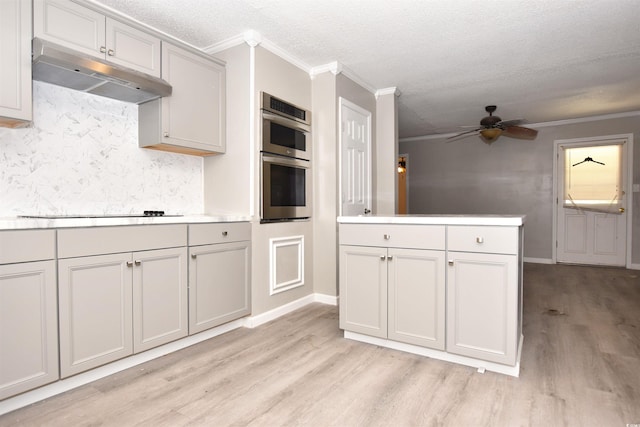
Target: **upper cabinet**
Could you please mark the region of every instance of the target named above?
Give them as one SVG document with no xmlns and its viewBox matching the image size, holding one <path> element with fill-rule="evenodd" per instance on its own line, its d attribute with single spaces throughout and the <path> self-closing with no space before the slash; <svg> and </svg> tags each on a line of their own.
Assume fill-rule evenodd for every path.
<svg viewBox="0 0 640 427">
<path fill-rule="evenodd" d="M 162 76 L 173 88 L 172 96 L 139 105 L 139 145 L 143 147 L 194 155 L 210 155 L 224 153 L 226 148 L 225 111 L 226 76 L 224 65 L 211 57 L 193 52 L 168 43 L 162 42 Z"/>
<path fill-rule="evenodd" d="M 28 125 L 32 118 L 31 52 L 31 2 L 22 0 L 1 0 L 0 5 L 0 63 L 0 126 L 7 127 L 19 127 Z"/>
<path fill-rule="evenodd" d="M 160 78 L 161 54 L 161 42 L 159 38 L 112 19 L 100 13 L 67 0 L 34 0 L 34 37 L 50 41 L 79 52 Z"/>
</svg>

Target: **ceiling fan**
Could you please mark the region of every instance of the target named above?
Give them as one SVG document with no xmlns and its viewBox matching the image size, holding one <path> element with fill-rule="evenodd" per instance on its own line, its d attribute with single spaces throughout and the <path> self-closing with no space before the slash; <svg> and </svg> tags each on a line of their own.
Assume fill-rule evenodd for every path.
<svg viewBox="0 0 640 427">
<path fill-rule="evenodd" d="M 484 107 L 489 115 L 483 118 L 480 122 L 480 127 L 475 129 L 458 134 L 446 139 L 452 140 L 478 134 L 485 143 L 489 144 L 496 140 L 501 135 L 508 137 L 520 139 L 532 140 L 536 138 L 538 131 L 527 127 L 517 126 L 525 120 L 520 119 L 504 121 L 499 117 L 493 115 L 497 108 L 494 104 Z"/>
</svg>

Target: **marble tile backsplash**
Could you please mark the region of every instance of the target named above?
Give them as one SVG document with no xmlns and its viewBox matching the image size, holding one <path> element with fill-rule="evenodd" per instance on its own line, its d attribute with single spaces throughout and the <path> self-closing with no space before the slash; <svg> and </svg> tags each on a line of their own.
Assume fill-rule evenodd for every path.
<svg viewBox="0 0 640 427">
<path fill-rule="evenodd" d="M 198 214 L 203 212 L 202 158 L 138 148 L 138 106 L 40 82 L 33 81 L 33 119 L 32 127 L 24 129 L 0 128 L 0 217 L 39 214 L 74 214 L 137 213 L 146 210 L 161 210 L 176 214 Z"/>
</svg>

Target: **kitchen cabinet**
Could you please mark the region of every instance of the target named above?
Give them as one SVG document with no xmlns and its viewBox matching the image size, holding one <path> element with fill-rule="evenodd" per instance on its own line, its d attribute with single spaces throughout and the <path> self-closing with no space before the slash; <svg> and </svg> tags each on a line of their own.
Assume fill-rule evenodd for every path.
<svg viewBox="0 0 640 427">
<path fill-rule="evenodd" d="M 448 234 L 447 326 L 447 352 L 510 365 L 516 364 L 520 336 L 521 296 L 519 283 L 519 231 L 517 227 L 487 227 L 449 226 Z"/>
<path fill-rule="evenodd" d="M 250 290 L 251 230 L 249 223 L 223 223 L 219 224 L 193 224 L 189 226 L 189 333 L 193 334 L 245 316 L 251 313 L 250 298 L 251 294 Z"/>
<path fill-rule="evenodd" d="M 445 275 L 444 268 L 445 230 L 443 226 L 417 227 L 389 225 L 340 224 L 340 327 L 346 330 L 395 341 L 437 349 L 445 349 Z"/>
<path fill-rule="evenodd" d="M 225 107 L 226 85 L 226 72 L 224 64 L 209 56 L 201 54 L 164 42 L 162 46 L 162 77 L 173 87 L 173 95 L 139 105 L 139 145 L 142 147 L 187 154 L 204 156 L 224 153 L 226 149 Z"/>
<path fill-rule="evenodd" d="M 522 340 L 522 268 L 523 216 L 421 216 L 403 215 L 395 217 L 339 217 L 339 262 L 340 326 L 347 338 L 353 339 L 515 376 L 519 375 L 519 362 Z"/>
<path fill-rule="evenodd" d="M 31 70 L 31 2 L 22 0 L 1 0 L 0 5 L 0 56 L 2 60 L 0 64 L 0 126 L 13 128 L 27 126 L 32 119 L 32 93 Z"/>
<path fill-rule="evenodd" d="M 79 228 L 58 230 L 58 255 L 61 377 L 66 377 L 185 336 L 188 330 L 186 225 L 156 225 L 147 226 Z"/>
<path fill-rule="evenodd" d="M 79 52 L 157 77 L 161 75 L 161 42 L 159 38 L 106 16 L 101 13 L 82 6 L 69 0 L 34 0 L 33 20 L 34 24 L 34 37 L 50 41 Z"/>
<path fill-rule="evenodd" d="M 55 231 L 51 230 L 0 231 L 0 344 L 0 400 L 55 381 L 59 378 L 58 361 L 58 340 L 55 262 Z"/>
</svg>

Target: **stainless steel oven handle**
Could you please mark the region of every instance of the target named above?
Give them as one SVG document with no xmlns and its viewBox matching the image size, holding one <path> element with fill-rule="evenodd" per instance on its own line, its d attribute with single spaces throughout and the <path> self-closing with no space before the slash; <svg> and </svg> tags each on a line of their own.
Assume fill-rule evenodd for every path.
<svg viewBox="0 0 640 427">
<path fill-rule="evenodd" d="M 296 167 L 307 169 L 311 168 L 310 167 L 310 161 L 293 158 L 280 156 L 276 156 L 263 153 L 262 156 L 263 161 L 270 163 Z"/>
<path fill-rule="evenodd" d="M 266 119 L 275 123 L 304 132 L 305 133 L 310 133 L 310 128 L 309 126 L 271 113 L 264 111 L 263 110 L 262 115 L 263 119 Z"/>
</svg>

